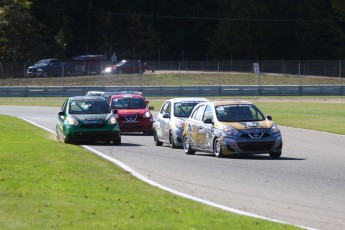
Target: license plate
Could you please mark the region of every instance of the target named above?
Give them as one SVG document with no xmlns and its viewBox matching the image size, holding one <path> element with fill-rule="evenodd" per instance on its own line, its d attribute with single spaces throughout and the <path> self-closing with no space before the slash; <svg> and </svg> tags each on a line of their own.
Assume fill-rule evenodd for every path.
<svg viewBox="0 0 345 230">
<path fill-rule="evenodd" d="M 102 122 L 95 120 L 89 120 L 91 121 L 87 120 L 89 121 L 84 121 L 84 124 L 99 124 Z"/>
</svg>

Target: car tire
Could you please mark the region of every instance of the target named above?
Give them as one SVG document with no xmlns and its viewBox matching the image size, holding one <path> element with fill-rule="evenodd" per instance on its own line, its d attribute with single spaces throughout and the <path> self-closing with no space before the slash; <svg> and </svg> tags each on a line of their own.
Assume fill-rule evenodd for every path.
<svg viewBox="0 0 345 230">
<path fill-rule="evenodd" d="M 154 141 L 156 146 L 161 146 L 164 144 L 160 141 L 159 140 L 156 132 L 155 130 L 153 135 L 154 137 Z"/>
<path fill-rule="evenodd" d="M 42 74 L 43 79 L 44 78 L 47 78 L 48 77 L 48 73 L 44 71 Z"/>
<path fill-rule="evenodd" d="M 272 159 L 276 159 L 280 157 L 281 155 L 281 151 L 279 152 L 273 152 L 269 153 L 269 154 Z"/>
<path fill-rule="evenodd" d="M 72 143 L 71 138 L 67 137 L 69 136 L 64 135 L 64 143 L 68 144 Z"/>
<path fill-rule="evenodd" d="M 177 148 L 177 147 L 174 141 L 174 138 L 171 132 L 169 132 L 169 137 L 170 147 L 173 149 Z"/>
<path fill-rule="evenodd" d="M 222 158 L 224 156 L 223 153 L 221 144 L 219 140 L 217 139 L 214 140 L 213 151 L 214 153 L 217 158 Z"/>
<path fill-rule="evenodd" d="M 113 145 L 120 145 L 121 143 L 121 135 L 119 134 L 115 137 L 114 138 L 112 142 L 113 142 Z"/>
<path fill-rule="evenodd" d="M 59 141 L 60 141 L 60 138 L 59 133 L 57 127 L 56 130 L 56 140 Z"/>
<path fill-rule="evenodd" d="M 196 151 L 191 148 L 190 144 L 190 140 L 186 134 L 183 138 L 183 147 L 185 154 L 190 155 L 194 155 Z"/>
</svg>

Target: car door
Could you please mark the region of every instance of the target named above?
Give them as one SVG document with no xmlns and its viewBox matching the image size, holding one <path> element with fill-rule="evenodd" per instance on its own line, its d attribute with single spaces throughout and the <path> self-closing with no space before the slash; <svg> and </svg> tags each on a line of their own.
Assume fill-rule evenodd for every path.
<svg viewBox="0 0 345 230">
<path fill-rule="evenodd" d="M 207 105 L 204 112 L 202 126 L 201 124 L 204 134 L 202 135 L 201 144 L 202 148 L 207 151 L 208 150 L 212 150 L 213 134 L 212 136 L 214 125 L 214 120 L 213 118 L 214 116 L 212 107 L 209 105 Z"/>
<path fill-rule="evenodd" d="M 157 116 L 157 120 L 156 131 L 158 138 L 163 141 L 168 141 L 169 139 L 169 126 L 171 110 L 171 103 L 172 102 L 168 101 L 163 105 L 161 110 Z"/>
<path fill-rule="evenodd" d="M 57 124 L 56 130 L 60 136 L 61 135 L 63 134 L 65 115 L 62 115 L 58 114 L 57 123 Z M 66 114 L 67 104 L 68 100 L 65 100 L 65 101 L 60 111 L 61 112 L 63 112 L 63 114 Z"/>
<path fill-rule="evenodd" d="M 203 128 L 202 124 L 203 122 L 202 120 L 204 112 L 205 106 L 206 105 L 199 105 L 193 113 L 191 118 L 192 118 L 190 123 L 187 125 L 189 125 L 188 129 L 190 130 L 190 139 L 192 146 L 197 147 L 195 148 L 200 148 L 202 147 L 202 143 L 203 142 L 199 141 L 203 139 L 204 132 L 203 134 Z"/>
<path fill-rule="evenodd" d="M 50 65 L 50 74 L 56 76 L 61 76 L 62 74 L 62 63 L 58 60 L 52 60 L 49 65 Z"/>
</svg>

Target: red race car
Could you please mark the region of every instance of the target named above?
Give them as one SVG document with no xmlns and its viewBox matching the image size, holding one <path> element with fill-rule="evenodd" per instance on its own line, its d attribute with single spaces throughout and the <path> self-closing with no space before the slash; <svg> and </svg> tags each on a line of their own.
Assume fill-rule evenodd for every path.
<svg viewBox="0 0 345 230">
<path fill-rule="evenodd" d="M 145 101 L 144 97 L 139 94 L 118 94 L 112 96 L 110 100 L 110 105 L 113 110 L 118 110 L 118 121 L 120 125 L 121 132 L 141 132 L 146 135 L 151 135 L 153 132 L 153 117 L 150 111 L 151 108 L 147 106 L 149 101 Z"/>
</svg>

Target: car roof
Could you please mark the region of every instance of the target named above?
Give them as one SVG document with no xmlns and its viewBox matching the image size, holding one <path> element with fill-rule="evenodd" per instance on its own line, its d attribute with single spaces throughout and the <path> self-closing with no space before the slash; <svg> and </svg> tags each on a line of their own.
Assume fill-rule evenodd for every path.
<svg viewBox="0 0 345 230">
<path fill-rule="evenodd" d="M 98 95 L 96 96 L 99 96 L 103 94 L 105 92 L 101 91 L 88 91 L 86 94 L 86 96 L 90 96 L 96 94 Z"/>
<path fill-rule="evenodd" d="M 104 95 L 122 95 L 126 94 L 127 95 L 132 94 L 139 95 L 143 96 L 143 93 L 139 91 L 118 91 L 116 92 L 105 92 L 101 95 L 103 96 Z"/>
<path fill-rule="evenodd" d="M 111 99 L 116 98 L 140 98 L 144 99 L 144 97 L 142 95 L 138 94 L 116 94 L 112 96 Z"/>
<path fill-rule="evenodd" d="M 171 101 L 176 102 L 182 102 L 197 101 L 204 102 L 209 101 L 209 100 L 205 98 L 193 97 L 183 97 L 179 98 L 174 98 L 170 99 Z"/>
<path fill-rule="evenodd" d="M 76 96 L 68 98 L 71 100 L 95 100 L 104 101 L 106 102 L 104 98 L 100 96 Z"/>
<path fill-rule="evenodd" d="M 209 102 L 216 106 L 223 105 L 238 104 L 252 104 L 251 102 L 244 100 L 214 100 L 216 101 L 211 101 Z"/>
</svg>

